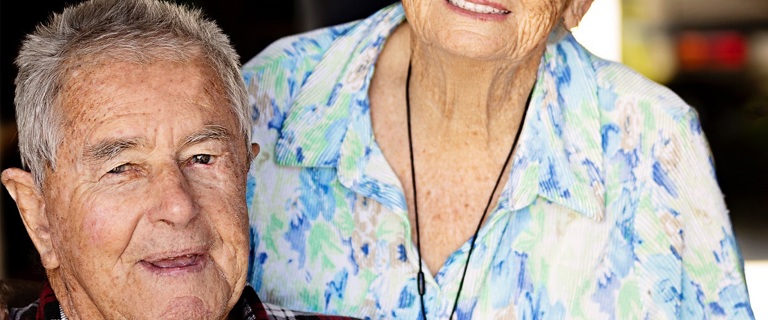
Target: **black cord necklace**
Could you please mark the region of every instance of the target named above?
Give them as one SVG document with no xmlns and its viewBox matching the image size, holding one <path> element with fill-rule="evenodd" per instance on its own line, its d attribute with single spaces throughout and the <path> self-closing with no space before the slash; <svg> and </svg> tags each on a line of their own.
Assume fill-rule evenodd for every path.
<svg viewBox="0 0 768 320">
<path fill-rule="evenodd" d="M 409 87 L 411 74 L 411 65 L 409 61 L 406 83 L 406 96 L 407 118 L 409 146 L 413 189 L 414 211 L 416 225 L 417 241 L 417 246 L 419 262 L 419 270 L 417 276 L 417 285 L 420 301 L 422 316 L 426 320 L 426 313 L 424 301 L 425 289 L 425 279 L 422 265 L 421 242 L 418 209 L 414 155 L 412 137 Z M 470 242 L 470 246 L 454 303 L 449 319 L 452 319 L 457 309 L 459 299 L 464 282 L 471 256 L 475 246 L 475 242 L 485 217 L 489 209 L 501 179 L 515 149 L 522 130 L 524 120 L 526 116 L 533 92 L 533 87 L 528 96 L 522 118 L 512 145 L 503 166 L 488 200 L 487 204 Z"/>
</svg>

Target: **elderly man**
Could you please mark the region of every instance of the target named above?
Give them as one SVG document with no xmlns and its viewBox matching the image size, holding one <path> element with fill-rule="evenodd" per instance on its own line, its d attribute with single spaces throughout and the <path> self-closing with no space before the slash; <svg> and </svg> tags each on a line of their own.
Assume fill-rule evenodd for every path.
<svg viewBox="0 0 768 320">
<path fill-rule="evenodd" d="M 330 318 L 294 313 L 261 303 L 245 277 L 249 258 L 249 232 L 245 195 L 246 175 L 253 152 L 250 147 L 250 116 L 237 56 L 225 35 L 199 12 L 169 3 L 147 0 L 96 0 L 69 7 L 26 38 L 16 62 L 19 68 L 15 101 L 22 159 L 30 171 L 14 168 L 3 171 L 1 180 L 15 200 L 49 279 L 37 302 L 24 309 L 10 311 L 11 318 L 65 319 L 195 319 Z"/>
</svg>

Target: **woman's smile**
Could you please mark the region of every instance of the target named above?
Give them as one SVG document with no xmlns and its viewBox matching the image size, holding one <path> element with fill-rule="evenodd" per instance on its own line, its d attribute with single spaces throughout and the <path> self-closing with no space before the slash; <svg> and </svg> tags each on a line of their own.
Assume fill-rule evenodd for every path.
<svg viewBox="0 0 768 320">
<path fill-rule="evenodd" d="M 468 14 L 484 19 L 500 19 L 512 12 L 497 4 L 480 1 L 472 2 L 464 0 L 447 0 L 446 3 L 454 10 L 460 11 L 461 13 Z M 479 2 L 485 2 L 482 4 Z"/>
</svg>

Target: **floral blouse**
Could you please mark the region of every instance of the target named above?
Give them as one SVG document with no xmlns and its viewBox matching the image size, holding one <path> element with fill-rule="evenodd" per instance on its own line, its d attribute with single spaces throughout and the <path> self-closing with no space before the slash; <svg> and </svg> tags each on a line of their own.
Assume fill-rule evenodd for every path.
<svg viewBox="0 0 768 320">
<path fill-rule="evenodd" d="M 647 79 L 623 65 L 601 59 L 587 52 L 565 29 L 553 33 L 543 56 L 510 176 L 499 201 L 479 233 L 459 301 L 456 319 L 753 319 L 744 278 L 743 263 L 714 171 L 713 160 L 695 110 L 666 88 Z M 405 19 L 401 4 L 394 4 L 363 20 L 288 37 L 275 42 L 242 68 L 254 110 L 253 139 L 262 149 L 250 168 L 247 191 L 252 236 L 249 281 L 264 300 L 293 309 L 377 319 L 421 319 L 416 277 L 420 261 L 413 242 L 404 194 L 400 183 L 374 139 L 370 116 L 368 90 L 377 58 L 388 35 Z M 426 318 L 445 319 L 451 312 L 469 248 L 469 239 L 447 259 L 437 274 L 426 274 Z"/>
</svg>

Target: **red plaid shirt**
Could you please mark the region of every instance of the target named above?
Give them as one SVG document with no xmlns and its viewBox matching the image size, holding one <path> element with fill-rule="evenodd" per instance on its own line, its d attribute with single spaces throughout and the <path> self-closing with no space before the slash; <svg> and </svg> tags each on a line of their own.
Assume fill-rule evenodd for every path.
<svg viewBox="0 0 768 320">
<path fill-rule="evenodd" d="M 251 286 L 246 286 L 240 298 L 229 314 L 228 319 L 233 320 L 350 320 L 354 318 L 335 316 L 313 314 L 288 310 L 280 307 L 268 304 L 262 303 Z M 50 285 L 46 282 L 37 301 L 24 308 L 10 310 L 10 320 L 65 320 L 67 319 L 63 312 L 57 299 Z"/>
</svg>

